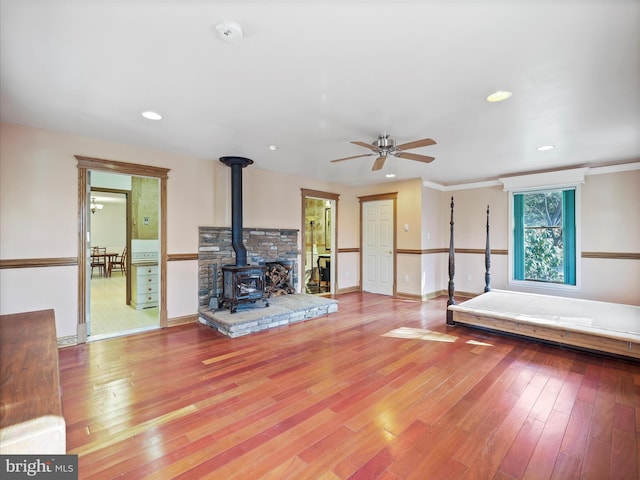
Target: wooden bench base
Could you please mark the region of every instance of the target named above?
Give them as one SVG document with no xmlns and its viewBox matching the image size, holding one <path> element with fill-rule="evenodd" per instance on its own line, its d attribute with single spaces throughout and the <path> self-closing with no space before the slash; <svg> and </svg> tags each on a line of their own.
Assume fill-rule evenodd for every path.
<svg viewBox="0 0 640 480">
<path fill-rule="evenodd" d="M 4 454 L 66 454 L 66 431 L 62 408 L 54 311 L 49 309 L 42 311 L 0 315 L 0 451 Z"/>
<path fill-rule="evenodd" d="M 606 353 L 640 360 L 640 307 L 612 303 L 494 290 L 457 305 L 447 307 L 453 312 L 454 323 L 484 328 L 570 346 L 586 350 Z"/>
</svg>

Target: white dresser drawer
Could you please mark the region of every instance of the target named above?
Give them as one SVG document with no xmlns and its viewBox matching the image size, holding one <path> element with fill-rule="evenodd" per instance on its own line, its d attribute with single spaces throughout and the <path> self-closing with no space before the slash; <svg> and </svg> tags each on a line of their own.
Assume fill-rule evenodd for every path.
<svg viewBox="0 0 640 480">
<path fill-rule="evenodd" d="M 136 270 L 138 275 L 149 275 L 158 274 L 158 266 L 156 265 L 132 264 L 132 265 L 135 269 Z"/>
<path fill-rule="evenodd" d="M 158 293 L 150 293 L 148 294 L 138 294 L 135 299 L 132 297 L 132 302 L 133 306 L 137 309 L 141 309 L 154 307 L 158 307 Z"/>
<path fill-rule="evenodd" d="M 158 265 L 152 265 L 132 264 L 131 289 L 131 304 L 134 308 L 139 309 L 154 307 L 158 307 L 158 297 L 159 286 Z"/>
<path fill-rule="evenodd" d="M 158 292 L 158 275 L 139 275 L 136 279 L 136 287 L 137 293 L 143 293 Z"/>
</svg>

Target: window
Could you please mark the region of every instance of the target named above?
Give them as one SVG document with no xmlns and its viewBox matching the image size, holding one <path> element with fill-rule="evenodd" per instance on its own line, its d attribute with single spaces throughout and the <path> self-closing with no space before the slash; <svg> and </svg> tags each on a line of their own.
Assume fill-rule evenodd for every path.
<svg viewBox="0 0 640 480">
<path fill-rule="evenodd" d="M 523 281 L 576 286 L 576 187 L 569 188 L 513 193 L 513 279 Z"/>
</svg>

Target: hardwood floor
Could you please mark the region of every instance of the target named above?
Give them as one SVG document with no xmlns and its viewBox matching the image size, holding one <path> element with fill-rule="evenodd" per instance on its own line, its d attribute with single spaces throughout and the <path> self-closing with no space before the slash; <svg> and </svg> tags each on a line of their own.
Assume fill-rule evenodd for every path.
<svg viewBox="0 0 640 480">
<path fill-rule="evenodd" d="M 422 303 L 369 294 L 353 293 L 339 296 L 339 313 L 237 339 L 227 338 L 198 323 L 70 347 L 59 350 L 68 453 L 78 453 L 80 479 L 137 478 L 178 479 L 502 479 L 638 479 L 640 448 L 640 365 L 469 329 L 445 326 L 446 298 Z"/>
</svg>

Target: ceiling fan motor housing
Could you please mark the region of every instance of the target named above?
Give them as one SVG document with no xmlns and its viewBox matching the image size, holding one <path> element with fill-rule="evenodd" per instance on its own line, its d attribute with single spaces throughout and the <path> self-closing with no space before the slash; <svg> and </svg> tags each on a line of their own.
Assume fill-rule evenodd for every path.
<svg viewBox="0 0 640 480">
<path fill-rule="evenodd" d="M 396 143 L 395 139 L 390 138 L 387 134 L 383 134 L 378 137 L 378 138 L 374 145 L 383 150 L 391 150 L 395 149 Z"/>
</svg>

